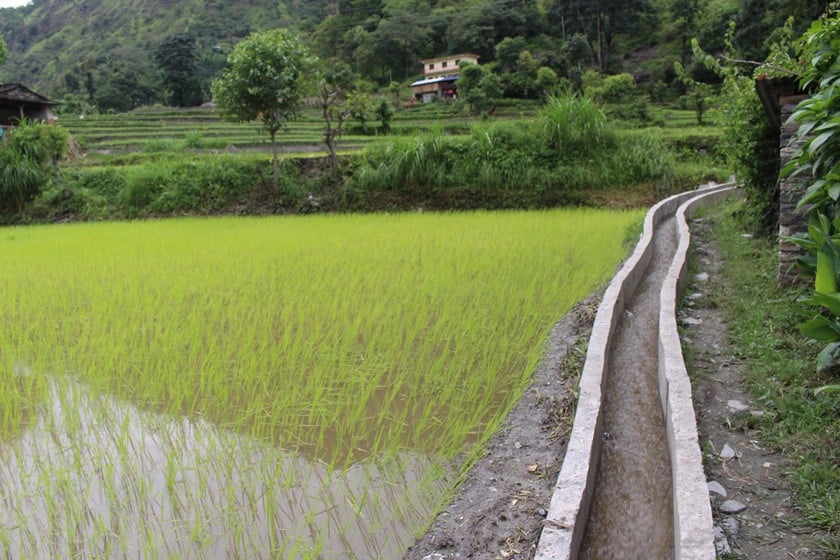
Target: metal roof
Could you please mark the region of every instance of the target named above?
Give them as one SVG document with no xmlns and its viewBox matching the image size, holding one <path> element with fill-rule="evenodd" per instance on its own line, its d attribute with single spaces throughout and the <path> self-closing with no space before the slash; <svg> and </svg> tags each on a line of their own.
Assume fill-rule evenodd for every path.
<svg viewBox="0 0 840 560">
<path fill-rule="evenodd" d="M 451 75 L 419 80 L 412 83 L 411 86 L 412 87 L 431 84 L 436 83 L 452 81 L 456 81 L 458 79 L 458 75 L 457 74 Z"/>
</svg>

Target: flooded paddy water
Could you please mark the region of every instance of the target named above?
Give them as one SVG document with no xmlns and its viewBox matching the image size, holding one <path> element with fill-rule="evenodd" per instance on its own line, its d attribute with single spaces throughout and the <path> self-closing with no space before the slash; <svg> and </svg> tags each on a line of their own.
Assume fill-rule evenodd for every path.
<svg viewBox="0 0 840 560">
<path fill-rule="evenodd" d="M 222 429 L 205 421 L 141 412 L 131 405 L 92 391 L 73 379 L 51 380 L 47 402 L 13 446 L 0 444 L 0 556 L 6 558 L 217 558 L 397 558 L 412 541 L 454 480 L 454 465 L 409 451 L 390 458 L 372 459 L 337 470 L 253 438 Z"/>
</svg>

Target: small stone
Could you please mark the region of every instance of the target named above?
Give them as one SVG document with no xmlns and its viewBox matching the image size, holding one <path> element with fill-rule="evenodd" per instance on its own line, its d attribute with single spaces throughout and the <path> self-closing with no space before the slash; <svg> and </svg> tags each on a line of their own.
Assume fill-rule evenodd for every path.
<svg viewBox="0 0 840 560">
<path fill-rule="evenodd" d="M 737 518 L 729 517 L 724 519 L 720 522 L 721 526 L 728 536 L 732 537 L 737 537 L 740 531 L 740 523 Z"/>
<path fill-rule="evenodd" d="M 522 446 L 521 442 L 517 441 L 515 442 L 514 443 L 514 448 L 516 449 L 520 449 Z"/>
<path fill-rule="evenodd" d="M 691 294 L 687 297 L 691 300 L 696 300 L 701 299 L 704 295 L 705 294 L 698 292 L 696 292 Z"/>
<path fill-rule="evenodd" d="M 734 500 L 726 500 L 720 507 L 720 511 L 727 514 L 736 514 L 741 512 L 748 508 L 746 505 L 738 501 Z"/>
<path fill-rule="evenodd" d="M 544 508 L 540 507 L 535 510 L 535 511 L 538 516 L 545 517 L 547 514 L 547 512 Z"/>
<path fill-rule="evenodd" d="M 703 323 L 702 319 L 691 317 L 685 317 L 680 321 L 684 324 L 689 325 L 699 325 Z"/>
<path fill-rule="evenodd" d="M 736 452 L 729 444 L 725 444 L 719 454 L 722 459 L 727 460 L 736 457 Z"/>
<path fill-rule="evenodd" d="M 714 539 L 714 543 L 717 555 L 720 556 L 731 553 L 731 549 L 729 545 L 728 541 L 723 530 L 717 525 L 713 526 Z"/>
<path fill-rule="evenodd" d="M 739 400 L 735 399 L 727 400 L 727 405 L 729 409 L 737 412 L 749 410 L 749 406 L 743 402 Z"/>
<path fill-rule="evenodd" d="M 709 279 L 709 274 L 704 272 L 695 275 L 695 279 L 699 282 L 707 282 Z"/>
<path fill-rule="evenodd" d="M 764 461 L 763 466 L 765 469 L 769 469 L 776 466 L 776 464 L 774 463 L 769 462 L 765 462 Z"/>
<path fill-rule="evenodd" d="M 710 493 L 720 495 L 718 496 L 727 497 L 727 490 L 718 482 L 713 480 L 708 482 L 707 486 Z"/>
</svg>

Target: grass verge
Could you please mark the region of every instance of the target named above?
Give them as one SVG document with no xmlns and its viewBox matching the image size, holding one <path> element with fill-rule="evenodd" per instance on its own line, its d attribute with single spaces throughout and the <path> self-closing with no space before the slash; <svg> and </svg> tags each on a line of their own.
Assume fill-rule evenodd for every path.
<svg viewBox="0 0 840 560">
<path fill-rule="evenodd" d="M 750 391 L 767 412 L 757 425 L 763 439 L 789 456 L 795 465 L 786 473 L 795 495 L 796 505 L 815 526 L 825 529 L 831 536 L 824 546 L 835 554 L 840 553 L 840 538 L 836 535 L 840 525 L 840 399 L 836 393 L 815 394 L 815 388 L 837 381 L 837 372 L 822 374 L 816 373 L 816 357 L 820 346 L 800 335 L 797 325 L 810 318 L 813 312 L 798 300 L 804 292 L 802 288 L 780 288 L 776 287 L 777 245 L 764 239 L 746 236 L 733 217 L 740 209 L 729 205 L 710 215 L 714 222 L 716 239 L 723 260 L 722 281 L 715 301 L 724 312 L 736 358 L 744 364 Z"/>
</svg>

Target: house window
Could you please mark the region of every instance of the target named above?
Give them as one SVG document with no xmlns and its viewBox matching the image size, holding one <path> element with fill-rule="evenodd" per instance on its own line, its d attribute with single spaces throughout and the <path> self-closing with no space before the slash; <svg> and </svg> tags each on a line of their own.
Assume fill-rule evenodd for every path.
<svg viewBox="0 0 840 560">
<path fill-rule="evenodd" d="M 460 62 L 460 59 L 456 59 L 455 61 L 455 65 L 458 66 L 459 66 Z"/>
<path fill-rule="evenodd" d="M 442 62 L 442 67 L 445 68 L 448 66 L 448 62 L 447 61 L 443 61 L 445 62 Z"/>
<path fill-rule="evenodd" d="M 434 63 L 432 63 L 428 65 L 428 69 L 430 70 L 434 70 L 434 66 L 435 67 Z"/>
</svg>

